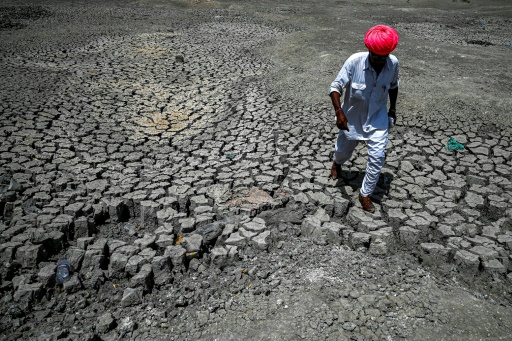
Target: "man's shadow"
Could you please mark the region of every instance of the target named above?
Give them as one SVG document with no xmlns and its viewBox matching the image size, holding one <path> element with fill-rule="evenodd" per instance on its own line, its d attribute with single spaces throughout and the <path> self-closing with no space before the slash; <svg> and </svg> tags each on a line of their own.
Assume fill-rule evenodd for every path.
<svg viewBox="0 0 512 341">
<path fill-rule="evenodd" d="M 362 185 L 364 177 L 366 173 L 365 171 L 351 171 L 342 169 L 340 176 L 336 181 L 335 187 L 338 187 L 342 196 L 350 200 L 354 194 L 354 193 L 358 193 Z M 384 197 L 389 195 L 390 186 L 394 178 L 393 174 L 386 172 L 382 172 L 379 177 L 376 188 L 374 192 L 371 196 L 373 201 L 380 204 Z M 352 193 L 347 193 L 347 187 L 352 188 Z"/>
</svg>

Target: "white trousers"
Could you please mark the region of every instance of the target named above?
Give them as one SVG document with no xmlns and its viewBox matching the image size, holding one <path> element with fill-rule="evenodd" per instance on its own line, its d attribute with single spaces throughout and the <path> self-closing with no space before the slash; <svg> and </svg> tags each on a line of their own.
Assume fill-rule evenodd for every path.
<svg viewBox="0 0 512 341">
<path fill-rule="evenodd" d="M 367 140 L 368 150 L 368 159 L 365 176 L 361 187 L 360 194 L 365 197 L 371 195 L 375 189 L 385 160 L 385 151 L 388 141 L 388 136 L 386 133 L 385 135 L 376 139 L 371 139 Z M 335 145 L 334 160 L 337 164 L 342 165 L 349 160 L 360 140 L 348 140 L 343 132 L 339 132 Z"/>
</svg>

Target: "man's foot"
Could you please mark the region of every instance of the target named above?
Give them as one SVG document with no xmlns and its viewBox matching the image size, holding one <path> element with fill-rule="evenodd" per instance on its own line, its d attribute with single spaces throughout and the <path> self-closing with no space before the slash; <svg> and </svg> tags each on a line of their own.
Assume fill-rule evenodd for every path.
<svg viewBox="0 0 512 341">
<path fill-rule="evenodd" d="M 364 197 L 359 194 L 359 200 L 361 204 L 363 210 L 368 212 L 373 213 L 375 212 L 375 208 L 371 200 L 370 196 Z"/>
<path fill-rule="evenodd" d="M 335 180 L 339 178 L 341 178 L 341 165 L 337 164 L 334 160 L 332 165 L 330 177 Z"/>
</svg>

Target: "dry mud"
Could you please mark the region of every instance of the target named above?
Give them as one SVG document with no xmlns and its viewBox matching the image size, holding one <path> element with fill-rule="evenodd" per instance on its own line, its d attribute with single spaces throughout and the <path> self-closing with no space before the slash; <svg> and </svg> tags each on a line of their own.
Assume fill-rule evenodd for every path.
<svg viewBox="0 0 512 341">
<path fill-rule="evenodd" d="M 140 1 L 3 1 L 0 6 L 0 308 L 0 334 L 4 340 L 459 340 L 508 340 L 512 329 L 512 277 L 511 74 L 512 6 L 506 1 L 312 1 Z M 336 133 L 327 90 L 347 56 L 365 49 L 361 39 L 368 28 L 379 23 L 394 25 L 401 37 L 395 54 L 402 63 L 397 125 L 391 133 L 384 171 L 374 196 L 378 210 L 373 214 L 364 213 L 354 198 L 365 174 L 366 152 L 361 145 L 338 181 L 329 180 L 330 156 Z M 62 286 L 55 281 L 56 262 L 65 257 L 72 265 L 72 275 Z M 449 151 L 444 147 L 451 136 L 466 146 L 463 150 Z"/>
</svg>

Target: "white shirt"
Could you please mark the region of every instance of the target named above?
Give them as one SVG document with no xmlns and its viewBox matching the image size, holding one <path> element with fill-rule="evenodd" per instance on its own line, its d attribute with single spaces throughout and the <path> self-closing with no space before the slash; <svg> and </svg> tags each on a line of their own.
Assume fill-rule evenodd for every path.
<svg viewBox="0 0 512 341">
<path fill-rule="evenodd" d="M 387 101 L 389 89 L 397 88 L 399 84 L 399 64 L 398 60 L 395 56 L 390 54 L 383 68 L 377 78 L 377 73 L 369 63 L 369 52 L 362 52 L 351 55 L 345 62 L 337 77 L 331 84 L 329 94 L 335 91 L 341 94 L 343 88 L 347 89 L 345 92 L 342 108 L 347 118 L 349 131 L 342 131 L 349 140 L 359 140 L 378 139 L 388 135 L 388 129 Z"/>
</svg>

